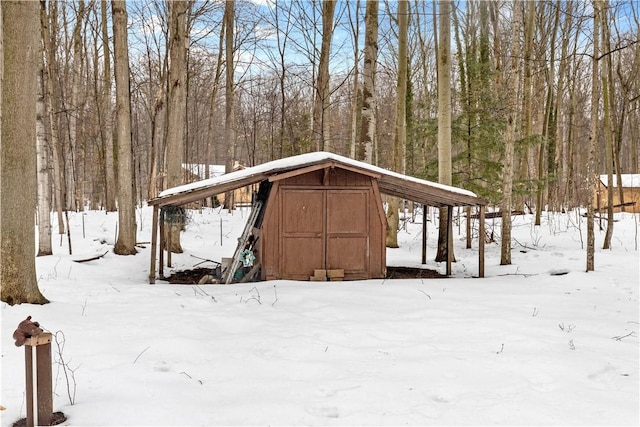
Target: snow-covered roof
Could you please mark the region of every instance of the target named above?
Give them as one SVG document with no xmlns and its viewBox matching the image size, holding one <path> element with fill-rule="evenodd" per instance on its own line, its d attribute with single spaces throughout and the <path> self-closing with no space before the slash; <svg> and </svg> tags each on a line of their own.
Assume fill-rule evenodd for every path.
<svg viewBox="0 0 640 427">
<path fill-rule="evenodd" d="M 487 203 L 470 191 L 405 175 L 332 153 L 326 152 L 313 152 L 268 162 L 223 175 L 171 188 L 161 192 L 157 198 L 150 200 L 148 204 L 163 206 L 173 204 L 184 204 L 247 185 L 257 183 L 274 175 L 316 165 L 341 167 L 375 175 L 378 179 L 378 183 L 381 193 L 396 196 L 433 206 L 448 206 L 483 205 Z"/>
<path fill-rule="evenodd" d="M 621 174 L 622 188 L 640 188 L 640 174 Z M 600 180 L 603 185 L 607 186 L 608 178 L 607 174 L 600 175 Z M 617 189 L 617 177 L 614 173 L 613 178 L 613 187 Z"/>
</svg>

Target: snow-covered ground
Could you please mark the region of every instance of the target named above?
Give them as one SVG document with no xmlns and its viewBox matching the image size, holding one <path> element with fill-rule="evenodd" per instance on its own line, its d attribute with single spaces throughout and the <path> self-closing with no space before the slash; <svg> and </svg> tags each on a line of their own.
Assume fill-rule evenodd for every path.
<svg viewBox="0 0 640 427">
<path fill-rule="evenodd" d="M 595 272 L 586 273 L 586 222 L 575 212 L 560 214 L 544 213 L 542 226 L 534 228 L 532 216 L 514 216 L 512 265 L 499 266 L 500 248 L 495 242 L 486 246 L 486 279 L 471 278 L 478 273 L 477 242 L 472 250 L 464 249 L 464 236 L 456 233 L 453 278 L 340 282 L 275 281 L 229 285 L 171 285 L 163 281 L 148 285 L 149 243 L 136 256 L 116 256 L 112 251 L 118 214 L 89 212 L 70 214 L 73 254 L 69 256 L 66 240 L 55 237 L 54 255 L 36 259 L 40 290 L 52 302 L 47 305 L 1 306 L 2 381 L 0 402 L 3 427 L 25 416 L 24 348 L 15 347 L 11 336 L 18 323 L 29 315 L 58 338 L 53 347 L 54 411 L 62 411 L 68 418 L 64 425 L 549 425 L 640 425 L 639 366 L 639 216 L 617 213 L 611 250 L 601 250 L 604 231 L 596 231 Z M 248 211 L 194 210 L 181 240 L 186 253 L 172 256 L 176 270 L 190 269 L 203 260 L 231 256 Z M 409 223 L 399 236 L 401 248 L 387 251 L 388 265 L 420 266 L 421 224 Z M 444 273 L 445 266 L 434 262 L 437 226 L 429 222 L 428 267 Z M 140 209 L 138 242 L 150 241 L 151 209 Z M 106 252 L 105 257 L 82 264 L 72 260 Z M 73 377 L 66 382 L 57 344 Z M 499 220 L 487 220 L 488 229 L 500 232 Z"/>
</svg>

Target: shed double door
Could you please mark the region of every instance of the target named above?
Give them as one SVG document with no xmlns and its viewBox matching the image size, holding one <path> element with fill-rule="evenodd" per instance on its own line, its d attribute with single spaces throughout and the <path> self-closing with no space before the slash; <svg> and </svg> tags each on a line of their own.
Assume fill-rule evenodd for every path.
<svg viewBox="0 0 640 427">
<path fill-rule="evenodd" d="M 369 279 L 369 202 L 372 192 L 368 189 L 308 189 L 284 188 L 282 192 L 281 239 L 280 270 L 284 279 L 301 280 L 309 280 L 315 269 L 344 269 L 346 279 Z"/>
</svg>

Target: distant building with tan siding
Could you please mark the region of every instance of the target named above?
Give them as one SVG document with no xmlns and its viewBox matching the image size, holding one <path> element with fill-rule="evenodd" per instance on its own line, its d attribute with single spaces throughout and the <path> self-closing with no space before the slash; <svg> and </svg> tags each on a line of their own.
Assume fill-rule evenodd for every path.
<svg viewBox="0 0 640 427">
<path fill-rule="evenodd" d="M 613 175 L 613 185 L 614 189 L 613 196 L 613 200 L 614 212 L 622 212 L 624 207 L 624 212 L 640 212 L 640 174 L 622 174 L 622 201 L 618 189 L 617 175 Z M 598 211 L 603 211 L 608 208 L 607 203 L 607 175 L 600 175 L 597 188 L 596 187 L 595 208 Z"/>
</svg>

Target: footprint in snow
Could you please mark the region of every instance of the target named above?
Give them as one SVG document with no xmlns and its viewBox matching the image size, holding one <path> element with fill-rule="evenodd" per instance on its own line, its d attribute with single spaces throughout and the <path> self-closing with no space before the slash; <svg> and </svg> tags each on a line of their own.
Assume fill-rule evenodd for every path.
<svg viewBox="0 0 640 427">
<path fill-rule="evenodd" d="M 454 402 L 455 398 L 445 395 L 439 394 L 431 397 L 431 399 L 433 402 L 445 404 Z"/>
<path fill-rule="evenodd" d="M 170 370 L 170 366 L 166 364 L 167 363 L 163 361 L 158 363 L 154 366 L 153 370 L 157 372 L 169 372 Z"/>
<path fill-rule="evenodd" d="M 321 407 L 310 407 L 305 410 L 310 414 L 316 416 L 328 418 L 339 418 L 340 414 L 338 408 L 333 406 L 325 406 Z"/>
</svg>

